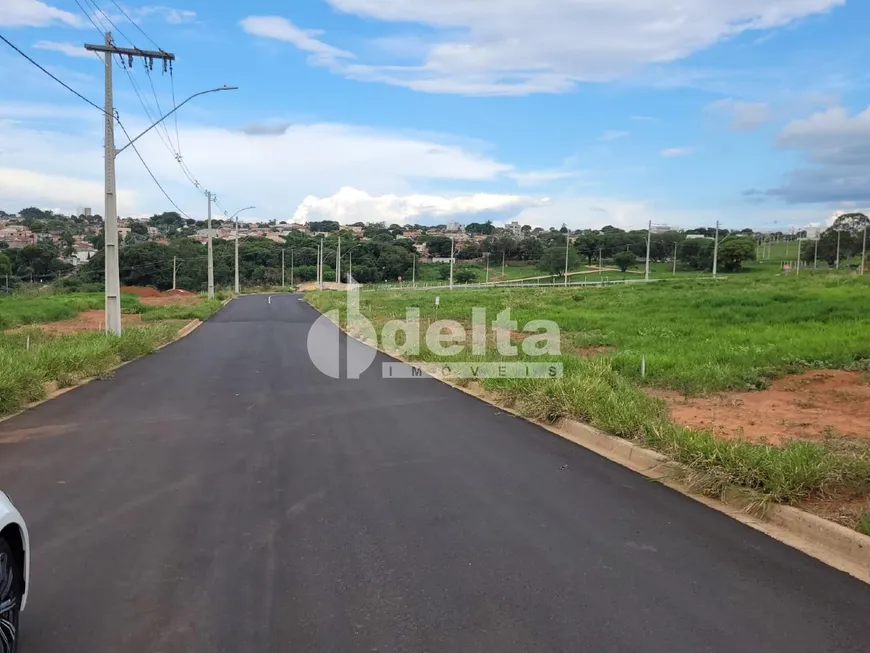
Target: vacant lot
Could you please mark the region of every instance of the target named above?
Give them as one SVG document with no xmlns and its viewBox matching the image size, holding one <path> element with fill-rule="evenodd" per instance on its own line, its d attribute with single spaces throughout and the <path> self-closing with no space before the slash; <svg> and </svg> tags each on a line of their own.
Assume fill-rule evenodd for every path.
<svg viewBox="0 0 870 653">
<path fill-rule="evenodd" d="M 750 412 L 741 413 L 740 401 L 720 400 L 720 393 L 753 393 L 758 397 L 777 380 L 809 370 L 848 370 L 856 373 L 857 384 L 870 367 L 870 277 L 805 276 L 800 278 L 743 276 L 721 281 L 687 279 L 644 286 L 572 289 L 511 289 L 441 292 L 437 319 L 455 319 L 469 326 L 473 307 L 486 308 L 488 321 L 508 307 L 519 331 L 531 320 L 550 319 L 560 326 L 565 377 L 557 380 L 495 379 L 483 382 L 528 416 L 549 421 L 565 416 L 581 419 L 617 435 L 632 439 L 664 452 L 692 468 L 692 481 L 699 490 L 715 495 L 733 484 L 748 488 L 767 501 L 800 502 L 835 496 L 858 505 L 870 492 L 870 454 L 854 425 L 844 429 L 844 419 L 808 425 L 805 418 L 763 424 L 748 437 L 738 429 L 741 419 L 749 426 Z M 405 306 L 419 306 L 424 330 L 435 317 L 434 293 L 364 292 L 361 296 L 361 311 L 377 325 L 404 315 Z M 717 412 L 692 420 L 671 418 L 672 406 L 691 401 L 717 402 Z M 827 387 L 810 398 L 796 398 L 805 408 L 837 414 L 836 395 Z M 337 293 L 312 294 L 310 301 L 321 309 L 341 308 L 345 298 Z M 861 515 L 840 519 L 857 528 Z M 860 393 L 855 383 L 841 388 L 844 393 Z M 497 352 L 490 346 L 485 359 L 499 360 Z M 458 360 L 476 360 L 467 350 Z M 421 359 L 437 360 L 425 351 Z"/>
<path fill-rule="evenodd" d="M 48 295 L 41 297 L 9 297 L 0 299 L 0 341 L 0 416 L 13 412 L 29 402 L 43 398 L 51 384 L 61 388 L 73 385 L 84 378 L 101 375 L 118 363 L 136 358 L 171 340 L 181 327 L 193 319 L 205 319 L 221 308 L 218 300 L 204 300 L 196 296 L 162 296 L 157 292 L 155 297 L 140 297 L 130 294 L 122 295 L 124 334 L 119 338 L 104 334 L 105 319 L 103 294 Z"/>
</svg>

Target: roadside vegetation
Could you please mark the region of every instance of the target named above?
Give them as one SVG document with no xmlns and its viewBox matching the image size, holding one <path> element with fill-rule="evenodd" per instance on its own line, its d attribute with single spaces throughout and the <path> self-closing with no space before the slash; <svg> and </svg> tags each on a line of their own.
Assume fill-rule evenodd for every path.
<svg viewBox="0 0 870 653">
<path fill-rule="evenodd" d="M 193 297 L 191 301 L 174 305 L 151 305 L 134 295 L 122 294 L 122 312 L 126 314 L 140 314 L 144 323 L 124 329 L 121 337 L 108 336 L 99 329 L 59 334 L 39 327 L 72 319 L 84 312 L 103 309 L 105 299 L 103 293 L 73 293 L 75 294 L 11 295 L 0 299 L 0 416 L 19 410 L 28 403 L 44 398 L 53 385 L 58 388 L 68 387 L 86 378 L 102 375 L 117 364 L 137 358 L 172 340 L 181 328 L 192 319 L 205 320 L 220 308 L 221 301 Z"/>
<path fill-rule="evenodd" d="M 499 289 L 441 292 L 437 318 L 458 320 L 469 327 L 472 307 L 486 307 L 488 322 L 508 306 L 519 330 L 530 320 L 549 319 L 561 327 L 563 379 L 484 379 L 483 387 L 495 392 L 525 416 L 549 422 L 569 416 L 659 451 L 690 468 L 690 483 L 698 490 L 714 497 L 735 486 L 749 490 L 762 502 L 798 503 L 816 497 L 865 497 L 870 495 L 870 446 L 844 447 L 829 441 L 792 439 L 777 446 L 763 442 L 717 437 L 707 430 L 682 426 L 671 421 L 667 403 L 655 393 L 666 389 L 690 395 L 703 395 L 722 391 L 762 389 L 782 375 L 809 369 L 870 369 L 870 316 L 865 309 L 870 299 L 870 277 L 824 275 L 795 277 L 751 275 L 716 281 L 690 278 L 641 286 L 571 289 Z M 405 306 L 420 306 L 423 331 L 435 317 L 434 292 L 377 292 L 361 294 L 361 311 L 376 325 L 404 315 Z M 342 309 L 345 296 L 326 292 L 309 294 L 309 301 L 321 310 Z M 485 360 L 501 360 L 494 348 L 489 348 Z M 868 516 L 848 525 L 866 529 Z M 466 351 L 458 360 L 480 360 Z M 438 360 L 423 350 L 420 360 Z"/>
</svg>

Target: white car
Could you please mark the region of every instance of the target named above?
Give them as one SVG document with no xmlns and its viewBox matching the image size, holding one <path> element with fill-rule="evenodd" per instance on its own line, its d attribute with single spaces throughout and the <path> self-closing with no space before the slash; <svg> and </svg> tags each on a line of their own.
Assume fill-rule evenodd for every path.
<svg viewBox="0 0 870 653">
<path fill-rule="evenodd" d="M 18 646 L 18 635 L 19 615 L 26 603 L 29 577 L 30 555 L 28 532 L 23 518 L 4 492 L 0 492 L 0 653 L 16 653 Z"/>
</svg>

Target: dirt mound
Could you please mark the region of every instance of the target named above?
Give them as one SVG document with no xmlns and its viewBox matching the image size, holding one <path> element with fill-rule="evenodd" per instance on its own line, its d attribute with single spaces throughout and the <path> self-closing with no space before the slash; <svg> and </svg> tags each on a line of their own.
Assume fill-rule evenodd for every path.
<svg viewBox="0 0 870 653">
<path fill-rule="evenodd" d="M 671 416 L 674 421 L 687 426 L 709 430 L 718 437 L 737 438 L 774 444 L 793 438 L 806 439 L 820 439 L 839 436 L 870 440 L 870 373 L 835 370 L 823 370 L 806 372 L 776 380 L 768 390 L 722 394 L 705 397 L 684 398 L 676 393 L 651 393 L 663 397 L 669 402 Z"/>
<path fill-rule="evenodd" d="M 163 295 L 157 289 L 150 287 L 139 287 L 125 286 L 120 288 L 122 293 L 137 295 L 140 297 L 159 297 Z"/>
<path fill-rule="evenodd" d="M 163 295 L 170 296 L 195 296 L 195 293 L 182 289 L 172 289 L 170 290 L 164 291 Z"/>
</svg>

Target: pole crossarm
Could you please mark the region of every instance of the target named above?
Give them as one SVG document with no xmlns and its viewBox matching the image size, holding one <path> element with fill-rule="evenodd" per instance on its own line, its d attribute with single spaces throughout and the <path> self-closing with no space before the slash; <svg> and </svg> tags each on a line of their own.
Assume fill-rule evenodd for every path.
<svg viewBox="0 0 870 653">
<path fill-rule="evenodd" d="M 124 55 L 130 57 L 141 57 L 155 59 L 160 59 L 166 61 L 175 61 L 175 55 L 164 51 L 160 51 L 142 50 L 138 48 L 124 48 L 110 45 L 85 44 L 84 49 L 91 51 Z"/>
</svg>

